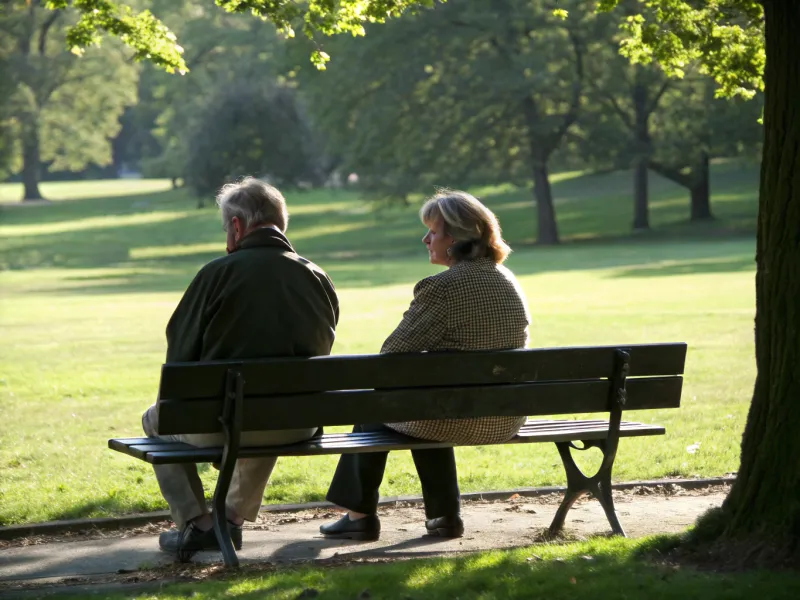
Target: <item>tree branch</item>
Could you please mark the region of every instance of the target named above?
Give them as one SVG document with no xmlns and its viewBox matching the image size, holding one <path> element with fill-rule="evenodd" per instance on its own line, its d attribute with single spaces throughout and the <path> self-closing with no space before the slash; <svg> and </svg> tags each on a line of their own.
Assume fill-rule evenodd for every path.
<svg viewBox="0 0 800 600">
<path fill-rule="evenodd" d="M 20 54 L 25 57 L 29 56 L 30 52 L 31 41 L 33 37 L 33 33 L 35 28 L 36 12 L 37 3 L 31 1 L 28 5 L 28 13 L 26 18 L 24 21 L 23 30 L 18 40 L 18 45 Z"/>
<path fill-rule="evenodd" d="M 44 56 L 46 51 L 46 46 L 47 36 L 50 29 L 61 16 L 63 11 L 61 10 L 56 10 L 50 14 L 40 28 L 39 36 L 38 51 L 40 56 Z"/>
<path fill-rule="evenodd" d="M 647 167 L 663 177 L 668 179 L 686 188 L 691 188 L 693 181 L 691 177 L 680 172 L 679 168 L 671 168 L 659 162 L 649 158 Z"/>
<path fill-rule="evenodd" d="M 576 61 L 575 70 L 575 78 L 572 88 L 572 97 L 569 109 L 565 115 L 561 125 L 557 128 L 554 134 L 554 139 L 555 145 L 557 145 L 571 125 L 576 121 L 578 115 L 583 86 L 584 76 L 583 51 L 582 42 L 578 37 L 573 30 L 569 29 L 568 34 L 572 43 Z"/>
<path fill-rule="evenodd" d="M 664 93 L 668 90 L 671 85 L 671 81 L 669 79 L 665 79 L 661 87 L 657 93 L 648 104 L 645 109 L 645 114 L 649 117 L 656 109 Z"/>
<path fill-rule="evenodd" d="M 604 101 L 613 109 L 623 122 L 625 126 L 634 131 L 634 123 L 629 113 L 622 108 L 615 97 L 612 93 L 602 91 L 599 87 L 592 82 L 590 82 L 590 86 L 597 92 L 598 92 Z"/>
<path fill-rule="evenodd" d="M 486 28 L 478 26 L 477 24 L 468 22 L 457 18 L 450 17 L 446 19 L 448 23 L 457 27 L 465 28 L 479 31 L 483 32 L 486 31 Z"/>
</svg>

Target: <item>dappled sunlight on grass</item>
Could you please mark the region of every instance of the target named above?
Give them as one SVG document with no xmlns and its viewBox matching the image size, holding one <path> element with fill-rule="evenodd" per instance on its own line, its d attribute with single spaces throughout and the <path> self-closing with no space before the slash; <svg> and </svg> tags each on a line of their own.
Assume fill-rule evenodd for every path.
<svg viewBox="0 0 800 600">
<path fill-rule="evenodd" d="M 347 200 L 330 202 L 330 196 L 326 202 L 325 196 L 314 197 L 310 194 L 296 195 L 291 195 L 287 198 L 287 202 L 291 207 L 289 227 L 292 227 L 291 217 L 295 216 L 304 215 L 336 214 L 340 213 L 349 214 L 362 214 L 368 211 L 368 207 L 354 194 L 344 192 L 349 196 Z"/>
<path fill-rule="evenodd" d="M 133 260 L 157 258 L 165 258 L 217 252 L 220 256 L 224 255 L 225 249 L 224 245 L 220 241 L 197 244 L 190 244 L 170 246 L 150 246 L 135 248 L 131 248 L 129 252 L 129 257 Z"/>
<path fill-rule="evenodd" d="M 105 198 L 119 196 L 126 196 L 164 191 L 171 189 L 171 182 L 166 179 L 132 179 L 128 180 L 110 179 L 108 180 L 47 182 L 40 183 L 40 189 L 44 197 L 52 201 L 69 200 L 91 198 Z M 0 183 L 0 203 L 8 202 L 12 203 L 21 202 L 23 193 L 23 187 L 21 183 Z"/>
<path fill-rule="evenodd" d="M 165 349 L 164 328 L 185 287 L 204 263 L 224 253 L 225 239 L 215 207 L 197 210 L 185 190 L 138 196 L 78 199 L 43 207 L 18 207 L 0 212 L 4 234 L 0 239 L 1 364 L 10 366 L 0 372 L 0 405 L 4 416 L 0 429 L 0 524 L 80 516 L 97 516 L 165 507 L 148 466 L 106 450 L 106 438 L 140 434 L 139 416 L 155 397 Z M 719 475 L 737 468 L 739 442 L 753 386 L 754 240 L 751 236 L 684 236 L 681 224 L 644 236 L 614 238 L 628 229 L 627 174 L 564 178 L 555 191 L 581 200 L 565 204 L 559 214 L 566 236 L 597 235 L 602 241 L 533 248 L 521 243 L 535 232 L 533 205 L 499 212 L 514 250 L 508 262 L 527 294 L 532 317 L 532 347 L 682 341 L 690 344 L 682 410 L 633 414 L 629 418 L 666 425 L 668 434 L 655 444 L 648 440 L 623 440 L 614 476 L 622 480 L 654 478 L 666 475 Z M 334 352 L 340 354 L 374 353 L 400 320 L 411 299 L 414 282 L 441 269 L 428 263 L 415 206 L 364 212 L 365 204 L 351 191 L 287 193 L 292 218 L 288 234 L 298 251 L 327 270 L 338 289 L 342 311 Z M 554 447 L 499 446 L 457 449 L 462 491 L 564 484 L 563 470 Z M 334 456 L 280 460 L 267 493 L 267 501 L 293 502 L 322 499 L 336 463 Z M 715 175 L 732 186 L 714 211 L 753 220 L 755 190 L 745 185 L 748 173 Z M 419 493 L 419 485 L 409 453 L 392 454 L 382 492 L 386 495 Z M 529 201 L 529 191 L 499 185 L 485 200 L 496 209 Z M 685 207 L 677 204 L 664 209 L 677 221 Z M 202 476 L 209 490 L 216 473 L 208 468 Z M 729 222 L 721 221 L 702 231 L 725 231 Z M 698 441 L 701 447 L 692 455 L 685 449 Z"/>
<path fill-rule="evenodd" d="M 0 226 L 0 236 L 11 237 L 21 237 L 40 236 L 61 233 L 75 233 L 115 227 L 125 227 L 137 225 L 144 225 L 172 221 L 186 217 L 187 212 L 146 212 L 130 215 L 113 215 L 52 223 L 6 226 Z"/>
<path fill-rule="evenodd" d="M 321 223 L 315 226 L 304 228 L 291 234 L 292 241 L 306 240 L 328 235 L 333 235 L 347 233 L 357 235 L 359 231 L 370 227 L 368 223 L 350 222 L 343 223 L 333 223 L 331 224 Z"/>
<path fill-rule="evenodd" d="M 159 367 L 165 354 L 164 326 L 196 267 L 175 268 L 174 260 L 169 268 L 53 269 L 2 273 L 3 307 L 0 322 L 6 343 L 0 350 L 0 362 L 14 365 L 0 383 L 0 400 L 8 409 L 0 430 L 0 464 L 20 464 L 4 470 L 0 519 L 6 523 L 55 518 L 60 515 L 94 516 L 164 507 L 148 468 L 129 470 L 135 463 L 104 448 L 106 437 L 140 435 L 139 416 L 156 394 Z M 677 274 L 658 270 L 691 256 L 710 261 L 715 256 L 745 257 L 753 251 L 750 241 L 651 244 L 638 251 L 626 245 L 606 245 L 601 248 L 527 249 L 514 254 L 510 266 L 519 276 L 532 312 L 531 345 L 537 347 L 686 340 L 690 349 L 681 411 L 653 411 L 628 417 L 667 426 L 668 435 L 654 444 L 646 440 L 623 440 L 614 476 L 622 481 L 667 476 L 719 475 L 736 469 L 739 443 L 754 378 L 752 349 L 753 287 L 752 269 Z M 334 351 L 339 354 L 374 353 L 399 321 L 411 298 L 413 282 L 440 269 L 419 259 L 322 262 L 338 287 L 342 310 Z M 564 475 L 555 449 L 544 445 L 533 447 L 504 446 L 457 449 L 462 491 L 564 484 Z M 266 495 L 269 503 L 323 499 L 337 457 L 280 460 Z M 382 492 L 387 496 L 420 492 L 409 453 L 392 454 Z M 649 279 L 624 274 L 630 268 L 652 268 Z M 203 474 L 208 490 L 216 474 L 209 470 Z M 77 450 L 87 459 L 77 464 L 71 457 Z M 686 447 L 700 441 L 696 454 L 686 453 Z"/>
</svg>

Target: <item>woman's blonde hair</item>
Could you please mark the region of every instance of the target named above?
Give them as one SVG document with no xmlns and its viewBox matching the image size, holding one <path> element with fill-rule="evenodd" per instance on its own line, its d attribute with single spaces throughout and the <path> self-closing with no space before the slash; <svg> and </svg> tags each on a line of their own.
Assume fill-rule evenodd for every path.
<svg viewBox="0 0 800 600">
<path fill-rule="evenodd" d="M 472 195 L 462 191 L 443 189 L 424 203 L 420 211 L 422 223 L 430 227 L 441 215 L 445 228 L 445 233 L 454 238 L 455 242 L 449 251 L 450 256 L 457 261 L 490 258 L 497 264 L 504 262 L 511 250 L 502 238 L 501 228 L 495 214 Z"/>
</svg>

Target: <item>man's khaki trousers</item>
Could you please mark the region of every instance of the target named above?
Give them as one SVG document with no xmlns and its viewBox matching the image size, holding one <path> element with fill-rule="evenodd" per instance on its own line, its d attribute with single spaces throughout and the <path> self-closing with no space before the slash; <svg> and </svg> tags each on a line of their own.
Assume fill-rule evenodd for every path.
<svg viewBox="0 0 800 600">
<path fill-rule="evenodd" d="M 162 494 L 169 505 L 173 519 L 179 529 L 183 529 L 187 522 L 207 512 L 203 488 L 195 463 L 154 465 L 155 474 Z M 255 521 L 262 502 L 264 490 L 277 460 L 275 457 L 241 459 L 237 461 L 226 501 L 228 515 L 232 513 L 249 521 Z M 241 438 L 241 446 L 272 446 L 289 444 L 309 439 L 316 433 L 317 428 L 304 429 L 243 432 Z M 223 434 L 157 435 L 157 412 L 154 404 L 142 416 L 143 431 L 149 437 L 156 437 L 169 441 L 179 441 L 200 447 L 221 446 L 225 443 Z"/>
</svg>

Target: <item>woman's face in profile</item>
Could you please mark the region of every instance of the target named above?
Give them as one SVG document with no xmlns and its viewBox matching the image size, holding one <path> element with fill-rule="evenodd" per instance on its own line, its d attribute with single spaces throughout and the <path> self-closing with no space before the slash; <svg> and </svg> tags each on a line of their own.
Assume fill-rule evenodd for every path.
<svg viewBox="0 0 800 600">
<path fill-rule="evenodd" d="M 429 230 L 422 239 L 428 250 L 430 263 L 447 266 L 451 265 L 452 261 L 446 250 L 455 242 L 454 238 L 445 233 L 445 228 L 443 219 L 440 214 L 434 222 L 429 224 Z"/>
</svg>

